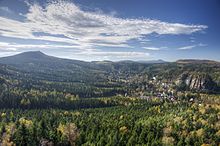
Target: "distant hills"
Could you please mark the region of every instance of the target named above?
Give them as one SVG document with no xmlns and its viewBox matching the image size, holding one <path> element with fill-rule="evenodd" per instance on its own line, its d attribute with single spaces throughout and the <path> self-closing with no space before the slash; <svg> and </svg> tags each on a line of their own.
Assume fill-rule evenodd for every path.
<svg viewBox="0 0 220 146">
<path fill-rule="evenodd" d="M 39 62 L 55 62 L 59 61 L 72 62 L 86 62 L 84 61 L 75 60 L 69 59 L 64 59 L 56 57 L 50 56 L 49 56 L 45 54 L 40 51 L 29 51 L 31 52 L 26 52 L 11 56 L 5 57 L 0 58 L 0 62 L 2 63 L 9 64 L 17 64 L 24 63 Z M 126 60 L 119 61 L 117 62 L 124 63 L 135 63 L 133 62 L 142 63 L 150 64 L 159 63 L 168 63 L 165 61 L 160 59 L 158 60 L 150 60 L 146 61 L 142 60 L 138 61 Z M 98 63 L 96 64 L 103 63 L 101 64 L 108 63 L 113 63 L 113 61 L 103 60 L 105 61 L 92 61 L 92 63 Z"/>
<path fill-rule="evenodd" d="M 13 65 L 17 64 L 30 63 L 42 62 L 49 63 L 61 63 L 59 62 L 68 63 L 83 63 L 87 64 L 88 62 L 76 60 L 68 59 L 64 59 L 56 57 L 46 55 L 40 51 L 29 51 L 31 52 L 26 52 L 22 53 L 12 56 L 4 57 L 0 58 L 0 63 L 5 64 L 9 64 Z M 138 63 L 151 64 L 155 64 L 170 63 L 161 59 L 157 59 L 159 60 L 142 60 L 136 61 L 128 60 L 124 60 L 116 62 L 106 60 L 102 61 L 93 61 L 90 63 L 95 64 L 103 64 L 110 63 L 108 64 L 117 63 Z M 183 64 L 219 64 L 220 62 L 209 60 L 190 59 L 180 59 L 182 60 L 177 60 L 176 63 Z"/>
<path fill-rule="evenodd" d="M 190 59 L 186 59 L 184 60 L 177 60 L 176 63 L 185 64 L 220 64 L 220 62 L 209 60 L 204 60 Z"/>
<path fill-rule="evenodd" d="M 109 61 L 96 61 L 88 62 L 76 60 L 65 59 L 49 56 L 39 51 L 34 51 L 32 52 L 25 52 L 17 55 L 6 57 L 0 58 L 0 76 L 10 76 L 14 78 L 29 78 L 35 80 L 42 80 L 62 82 L 74 82 L 87 84 L 93 86 L 106 86 L 110 83 L 119 86 L 128 86 L 138 83 L 147 82 L 144 80 L 151 80 L 152 77 L 156 77 L 160 79 L 160 82 L 171 82 L 179 86 L 183 87 L 187 90 L 219 90 L 218 85 L 220 88 L 220 63 L 215 61 L 207 60 L 195 60 L 191 59 L 183 60 L 179 60 L 175 62 L 167 62 L 162 60 L 144 61 L 132 61 L 128 60 L 115 62 Z"/>
</svg>

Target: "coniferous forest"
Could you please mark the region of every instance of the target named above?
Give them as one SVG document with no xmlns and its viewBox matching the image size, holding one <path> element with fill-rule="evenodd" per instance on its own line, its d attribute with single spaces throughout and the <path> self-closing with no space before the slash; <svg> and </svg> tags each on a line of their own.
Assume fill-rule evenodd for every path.
<svg viewBox="0 0 220 146">
<path fill-rule="evenodd" d="M 132 146 L 136 145 L 157 146 L 161 145 L 170 146 L 174 145 L 181 146 L 209 146 L 219 146 L 220 140 L 220 64 L 214 61 L 188 60 L 183 60 L 171 63 L 167 62 L 159 63 L 119 62 L 86 62 L 74 60 L 60 59 L 46 55 L 40 52 L 28 52 L 10 57 L 0 58 L 0 145 L 5 146 L 11 146 L 15 145 L 22 146 L 41 146 L 65 145 L 76 146 L 80 145 L 87 146 Z"/>
</svg>

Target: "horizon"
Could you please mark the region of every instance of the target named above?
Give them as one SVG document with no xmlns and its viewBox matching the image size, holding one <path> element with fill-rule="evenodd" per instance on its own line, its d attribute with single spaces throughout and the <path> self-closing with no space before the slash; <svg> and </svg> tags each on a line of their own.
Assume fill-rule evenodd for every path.
<svg viewBox="0 0 220 146">
<path fill-rule="evenodd" d="M 26 52 L 22 52 L 15 54 L 7 56 L 0 57 L 0 59 L 3 58 L 11 57 L 16 56 L 21 54 L 30 53 L 42 53 L 42 54 L 47 56 L 49 57 L 53 57 L 61 59 L 65 59 L 72 60 L 88 62 L 106 62 L 104 61 L 111 62 L 119 62 L 128 61 L 144 63 L 145 62 L 161 61 L 165 63 L 169 63 L 181 61 L 189 61 L 187 60 L 196 61 L 210 61 L 219 62 L 220 64 L 220 61 L 216 60 L 202 59 L 191 58 L 185 59 L 180 59 L 172 61 L 162 60 L 164 59 L 148 60 L 116 60 L 118 61 L 110 60 L 95 60 L 89 61 L 77 59 L 69 58 L 64 58 L 50 55 L 50 54 L 45 53 L 41 51 L 28 51 Z"/>
<path fill-rule="evenodd" d="M 68 59 L 87 61 L 121 61 L 125 60 L 136 61 L 141 61 L 164 60 L 170 62 L 174 62 L 178 60 L 184 59 L 209 60 L 220 61 L 220 43 L 218 40 L 220 36 L 220 30 L 218 29 L 220 22 L 220 2 L 217 0 L 209 1 L 189 0 L 178 2 L 174 0 L 163 1 L 161 0 L 142 0 L 138 2 L 132 1 L 119 0 L 119 2 L 95 0 L 91 2 L 87 0 L 52 0 L 48 1 L 38 0 L 0 0 L 0 57 L 10 56 L 24 52 L 35 51 L 40 51 L 51 56 Z"/>
</svg>

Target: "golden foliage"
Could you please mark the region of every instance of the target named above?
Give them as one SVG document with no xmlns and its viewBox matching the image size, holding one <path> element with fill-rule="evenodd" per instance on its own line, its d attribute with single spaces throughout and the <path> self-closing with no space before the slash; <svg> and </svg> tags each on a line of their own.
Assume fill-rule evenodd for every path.
<svg viewBox="0 0 220 146">
<path fill-rule="evenodd" d="M 212 146 L 209 144 L 203 144 L 200 146 Z"/>
<path fill-rule="evenodd" d="M 171 126 L 169 127 L 165 127 L 163 130 L 164 137 L 165 136 L 170 136 L 172 132 L 172 127 Z"/>
<path fill-rule="evenodd" d="M 123 126 L 119 128 L 119 131 L 123 133 L 127 133 L 128 132 L 128 128 L 125 126 Z"/>
<path fill-rule="evenodd" d="M 16 127 L 14 123 L 9 123 L 8 126 L 7 124 L 5 128 L 6 130 L 5 134 L 4 132 L 1 138 L 2 140 L 0 144 L 0 146 L 15 146 L 15 145 L 11 140 L 12 135 L 13 135 L 16 130 Z"/>
<path fill-rule="evenodd" d="M 68 124 L 63 125 L 65 124 L 59 124 L 58 129 L 57 127 L 57 131 L 59 131 L 63 136 L 67 138 L 71 145 L 71 146 L 75 146 L 75 142 L 76 140 L 79 136 L 79 132 L 76 125 L 73 123 L 66 123 Z"/>
<path fill-rule="evenodd" d="M 179 124 L 180 124 L 183 119 L 182 117 L 178 117 L 178 116 L 174 118 L 174 123 Z"/>
<path fill-rule="evenodd" d="M 22 118 L 19 119 L 19 123 L 25 125 L 27 128 L 33 125 L 33 122 L 30 120 L 28 120 L 22 117 Z"/>
<path fill-rule="evenodd" d="M 167 146 L 171 146 L 174 145 L 175 140 L 173 139 L 175 138 L 171 137 L 164 136 L 162 139 L 162 141 L 163 145 Z"/>
<path fill-rule="evenodd" d="M 216 131 L 216 135 L 219 136 L 220 136 L 220 131 L 219 129 L 217 133 Z"/>
<path fill-rule="evenodd" d="M 81 116 L 81 113 L 78 111 L 74 112 L 73 111 L 72 115 L 79 116 Z"/>
<path fill-rule="evenodd" d="M 2 113 L 1 116 L 2 118 L 6 117 L 6 113 Z"/>
<path fill-rule="evenodd" d="M 198 129 L 196 132 L 196 135 L 199 137 L 203 137 L 205 133 L 204 129 L 200 128 L 202 129 Z"/>
</svg>

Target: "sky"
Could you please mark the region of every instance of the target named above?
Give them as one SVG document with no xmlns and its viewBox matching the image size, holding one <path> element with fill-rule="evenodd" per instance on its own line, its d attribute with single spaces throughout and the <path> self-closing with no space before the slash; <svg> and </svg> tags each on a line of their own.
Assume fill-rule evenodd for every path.
<svg viewBox="0 0 220 146">
<path fill-rule="evenodd" d="M 81 60 L 89 61 L 100 60 L 110 60 L 114 61 L 123 60 L 132 60 L 137 61 L 162 59 L 168 61 L 174 61 L 180 59 L 206 59 L 220 61 L 220 0 L 123 0 L 0 0 L 0 57 L 8 56 L 29 51 L 41 51 L 46 54 L 57 57 Z"/>
</svg>

